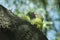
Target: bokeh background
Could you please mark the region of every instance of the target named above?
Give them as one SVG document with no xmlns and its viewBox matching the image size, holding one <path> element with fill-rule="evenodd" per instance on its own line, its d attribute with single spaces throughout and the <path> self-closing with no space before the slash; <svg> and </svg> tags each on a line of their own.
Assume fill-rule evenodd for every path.
<svg viewBox="0 0 60 40">
<path fill-rule="evenodd" d="M 34 14 L 42 15 L 44 19 L 43 21 L 44 21 L 43 27 L 43 31 L 47 37 L 48 39 L 49 40 L 60 40 L 60 0 L 0 0 L 0 5 L 2 5 L 8 9 L 8 10 L 12 11 L 15 15 L 19 16 L 27 14 L 29 11 L 32 12 L 36 13 Z"/>
</svg>

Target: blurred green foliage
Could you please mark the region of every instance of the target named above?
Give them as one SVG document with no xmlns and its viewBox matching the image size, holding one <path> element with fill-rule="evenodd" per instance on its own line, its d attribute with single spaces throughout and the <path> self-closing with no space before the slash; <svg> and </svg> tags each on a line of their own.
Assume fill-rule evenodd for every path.
<svg viewBox="0 0 60 40">
<path fill-rule="evenodd" d="M 22 15 L 20 18 L 29 22 L 33 25 L 37 25 L 37 29 L 38 27 L 41 31 L 42 30 L 43 24 L 43 18 L 42 17 L 31 19 L 30 18 L 28 15 Z"/>
</svg>

